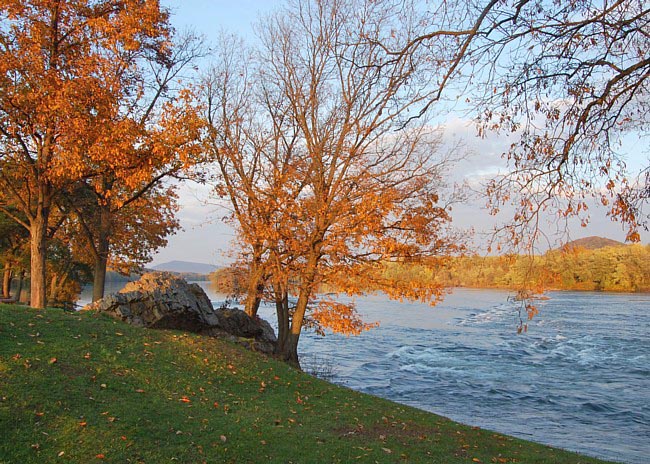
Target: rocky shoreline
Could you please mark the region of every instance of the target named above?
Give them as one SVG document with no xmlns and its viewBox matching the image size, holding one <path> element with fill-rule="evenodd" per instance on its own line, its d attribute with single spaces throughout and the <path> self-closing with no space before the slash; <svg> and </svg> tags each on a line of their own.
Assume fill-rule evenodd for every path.
<svg viewBox="0 0 650 464">
<path fill-rule="evenodd" d="M 276 335 L 268 322 L 259 318 L 251 318 L 243 311 L 232 308 L 221 308 L 215 309 L 204 291 L 199 285 L 187 282 L 182 278 L 169 272 L 152 272 L 144 274 L 138 281 L 128 283 L 123 289 L 100 300 L 85 306 L 82 310 L 104 313 L 135 326 L 157 329 L 172 329 L 188 331 L 214 337 L 225 338 L 253 350 L 269 354 L 274 353 L 277 343 Z"/>
</svg>

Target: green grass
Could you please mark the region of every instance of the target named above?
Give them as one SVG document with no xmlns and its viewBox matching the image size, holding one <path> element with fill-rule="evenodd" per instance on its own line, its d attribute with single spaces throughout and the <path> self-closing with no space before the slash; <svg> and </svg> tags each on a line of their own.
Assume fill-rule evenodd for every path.
<svg viewBox="0 0 650 464">
<path fill-rule="evenodd" d="M 0 463 L 108 462 L 115 463 L 176 463 L 267 462 L 288 463 L 383 462 L 440 463 L 603 463 L 598 460 L 463 425 L 441 417 L 327 383 L 294 370 L 288 366 L 223 341 L 179 332 L 138 329 L 102 316 L 0 305 Z"/>
</svg>

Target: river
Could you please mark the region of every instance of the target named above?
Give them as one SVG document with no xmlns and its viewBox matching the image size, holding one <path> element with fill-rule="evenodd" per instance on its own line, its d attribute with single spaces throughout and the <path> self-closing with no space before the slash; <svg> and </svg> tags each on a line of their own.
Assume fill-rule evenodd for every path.
<svg viewBox="0 0 650 464">
<path fill-rule="evenodd" d="M 301 339 L 301 358 L 307 363 L 316 361 L 332 367 L 334 383 L 442 415 L 457 421 L 602 458 L 633 464 L 647 463 L 650 453 L 650 295 L 579 292 L 549 292 L 550 299 L 537 302 L 540 312 L 529 324 L 528 333 L 517 335 L 518 303 L 508 301 L 508 292 L 496 290 L 457 289 L 437 306 L 389 301 L 383 294 L 356 298 L 357 309 L 367 321 L 378 321 L 380 326 L 357 337 L 307 334 Z M 273 323 L 274 315 L 271 307 L 263 307 L 260 315 Z M 223 298 L 208 290 L 209 296 L 216 302 Z"/>
</svg>

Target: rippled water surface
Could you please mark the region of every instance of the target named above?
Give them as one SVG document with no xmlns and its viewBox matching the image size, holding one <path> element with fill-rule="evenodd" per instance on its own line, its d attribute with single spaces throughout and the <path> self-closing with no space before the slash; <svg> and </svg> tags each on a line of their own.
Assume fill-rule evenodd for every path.
<svg viewBox="0 0 650 464">
<path fill-rule="evenodd" d="M 324 338 L 307 333 L 301 340 L 301 354 L 305 362 L 316 357 L 332 364 L 336 374 L 333 381 L 351 388 L 430 411 L 467 424 L 479 426 L 531 440 L 616 461 L 638 464 L 650 462 L 650 343 L 648 337 L 650 325 L 650 295 L 561 292 L 548 293 L 551 299 L 537 302 L 541 312 L 529 325 L 528 333 L 517 336 L 518 306 L 502 291 L 457 289 L 436 307 L 390 301 L 382 295 L 357 298 L 357 307 L 367 321 L 379 321 L 381 326 L 357 337 L 328 336 Z M 275 318 L 271 308 L 264 308 L 262 316 L 273 323 Z"/>
<path fill-rule="evenodd" d="M 650 295 L 557 292 L 548 294 L 552 299 L 538 302 L 540 313 L 529 325 L 528 334 L 517 335 L 518 312 L 516 303 L 508 302 L 506 291 L 457 290 L 438 306 L 393 302 L 380 295 L 357 299 L 358 310 L 369 320 L 380 321 L 380 327 L 357 337 L 328 336 L 324 338 L 309 336 L 301 341 L 303 358 L 316 356 L 330 360 L 336 369 L 335 382 L 352 388 L 440 414 L 464 423 L 479 426 L 539 442 L 617 461 L 642 464 L 650 462 L 650 356 L 648 333 L 650 326 Z"/>
</svg>

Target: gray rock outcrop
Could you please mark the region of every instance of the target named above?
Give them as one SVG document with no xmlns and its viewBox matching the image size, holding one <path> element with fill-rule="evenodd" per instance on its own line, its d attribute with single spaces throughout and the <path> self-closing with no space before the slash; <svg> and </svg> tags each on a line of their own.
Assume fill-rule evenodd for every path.
<svg viewBox="0 0 650 464">
<path fill-rule="evenodd" d="M 196 284 L 190 284 L 180 277 L 170 273 L 160 272 L 146 273 L 138 281 L 128 283 L 119 293 L 108 295 L 103 299 L 82 308 L 105 313 L 136 326 L 161 329 L 178 329 L 218 337 L 224 337 L 258 351 L 273 353 L 277 341 L 273 328 L 265 321 L 258 318 L 251 318 L 243 311 L 234 308 L 214 309 L 209 299 L 201 287 Z"/>
</svg>

